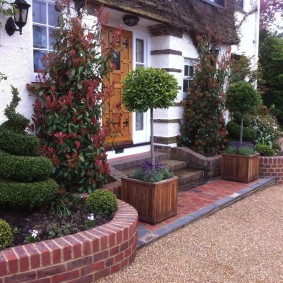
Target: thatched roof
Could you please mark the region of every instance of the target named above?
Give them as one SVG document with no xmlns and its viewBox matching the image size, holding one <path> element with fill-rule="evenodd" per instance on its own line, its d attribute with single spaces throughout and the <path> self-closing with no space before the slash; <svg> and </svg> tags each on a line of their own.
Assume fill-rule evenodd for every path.
<svg viewBox="0 0 283 283">
<path fill-rule="evenodd" d="M 170 26 L 194 36 L 198 34 L 205 34 L 208 30 L 219 37 L 222 43 L 231 44 L 237 44 L 239 41 L 236 31 L 234 13 L 235 10 L 233 0 L 225 0 L 225 7 L 222 7 L 215 5 L 208 0 L 88 0 L 88 3 L 101 4 L 105 5 L 107 7 L 134 14 L 143 17 L 155 20 L 165 25 Z"/>
</svg>

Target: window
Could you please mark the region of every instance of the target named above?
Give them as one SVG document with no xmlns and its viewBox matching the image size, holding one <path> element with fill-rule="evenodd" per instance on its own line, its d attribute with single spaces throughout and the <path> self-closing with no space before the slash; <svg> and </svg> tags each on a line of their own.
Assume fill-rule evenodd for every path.
<svg viewBox="0 0 283 283">
<path fill-rule="evenodd" d="M 244 6 L 244 1 L 242 0 L 237 0 L 235 1 L 236 3 L 236 7 L 241 9 L 242 11 L 244 7 L 243 4 Z"/>
<path fill-rule="evenodd" d="M 225 4 L 225 0 L 205 0 L 206 2 L 210 2 L 220 6 L 223 6 L 223 8 Z"/>
<path fill-rule="evenodd" d="M 143 39 L 136 38 L 136 65 L 135 67 L 137 68 L 146 66 L 145 65 L 145 43 Z M 135 123 L 136 131 L 143 131 L 144 129 L 144 113 L 140 112 L 141 113 L 137 112 L 136 115 Z"/>
<path fill-rule="evenodd" d="M 34 72 L 38 72 L 40 70 L 44 69 L 44 67 L 41 60 L 44 55 L 53 50 L 53 40 L 52 33 L 57 25 L 58 17 L 58 13 L 55 9 L 55 2 L 50 2 L 37 0 L 33 0 L 32 10 L 33 30 L 33 52 Z"/>
<path fill-rule="evenodd" d="M 184 98 L 187 98 L 190 86 L 190 82 L 194 80 L 194 75 L 196 62 L 191 60 L 185 60 L 184 66 L 183 81 L 183 94 Z"/>
</svg>

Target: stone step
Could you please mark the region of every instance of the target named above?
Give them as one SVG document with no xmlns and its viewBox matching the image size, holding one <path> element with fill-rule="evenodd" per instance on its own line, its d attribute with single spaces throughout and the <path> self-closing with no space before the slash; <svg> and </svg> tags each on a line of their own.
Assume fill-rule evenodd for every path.
<svg viewBox="0 0 283 283">
<path fill-rule="evenodd" d="M 150 152 L 146 152 L 144 153 L 138 154 L 110 159 L 108 161 L 109 165 L 120 171 L 123 171 L 131 168 L 135 168 L 141 165 L 146 161 L 150 161 L 151 157 Z M 161 163 L 163 161 L 168 159 L 168 155 L 167 153 L 159 152 L 155 152 L 155 159 L 157 163 Z"/>
<path fill-rule="evenodd" d="M 185 161 L 175 160 L 169 159 L 167 160 L 161 161 L 160 163 L 164 164 L 170 169 L 168 170 L 174 171 L 187 168 L 187 162 Z"/>
<path fill-rule="evenodd" d="M 178 177 L 178 181 L 179 189 L 190 184 L 203 181 L 204 179 L 204 172 L 205 171 L 186 168 L 187 169 L 181 169 L 173 171 L 174 175 Z"/>
</svg>

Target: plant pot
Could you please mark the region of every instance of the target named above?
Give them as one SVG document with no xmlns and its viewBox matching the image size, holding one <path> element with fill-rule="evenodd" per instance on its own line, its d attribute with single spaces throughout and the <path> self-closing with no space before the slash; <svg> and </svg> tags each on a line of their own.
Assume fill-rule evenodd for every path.
<svg viewBox="0 0 283 283">
<path fill-rule="evenodd" d="M 222 154 L 222 179 L 235 181 L 239 182 L 248 183 L 253 181 L 259 178 L 259 158 L 260 154 L 250 155 L 249 156 L 230 154 Z"/>
<path fill-rule="evenodd" d="M 177 214 L 177 201 L 178 179 L 177 177 L 173 177 L 173 178 L 154 183 L 146 182 L 129 178 L 122 178 L 121 199 L 126 202 L 133 206 L 138 212 L 139 220 L 146 223 L 155 224 L 165 219 Z"/>
</svg>

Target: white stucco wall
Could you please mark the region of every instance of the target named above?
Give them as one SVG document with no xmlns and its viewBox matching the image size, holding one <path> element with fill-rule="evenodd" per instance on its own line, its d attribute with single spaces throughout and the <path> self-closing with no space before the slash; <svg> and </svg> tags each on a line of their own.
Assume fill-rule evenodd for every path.
<svg viewBox="0 0 283 283">
<path fill-rule="evenodd" d="M 6 105 L 10 103 L 12 97 L 10 85 L 18 88 L 21 100 L 17 109 L 19 113 L 24 114 L 27 118 L 31 118 L 32 112 L 33 97 L 29 95 L 29 93 L 26 88 L 26 84 L 31 82 L 32 72 L 32 40 L 31 13 L 31 9 L 30 7 L 28 21 L 25 27 L 23 27 L 22 35 L 21 36 L 17 30 L 11 37 L 7 34 L 4 27 L 0 30 L 0 72 L 8 76 L 9 79 L 0 81 L 0 97 L 1 101 L 0 106 L 0 123 L 5 122 L 4 110 Z M 0 16 L 1 22 L 5 25 L 7 18 L 9 17 Z M 30 0 L 26 1 L 31 4 Z"/>
</svg>

